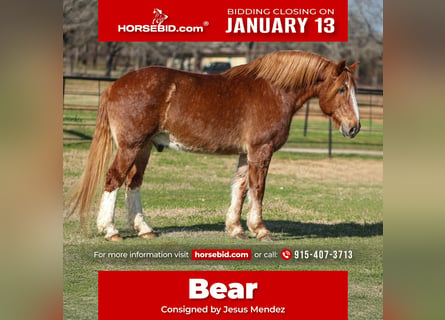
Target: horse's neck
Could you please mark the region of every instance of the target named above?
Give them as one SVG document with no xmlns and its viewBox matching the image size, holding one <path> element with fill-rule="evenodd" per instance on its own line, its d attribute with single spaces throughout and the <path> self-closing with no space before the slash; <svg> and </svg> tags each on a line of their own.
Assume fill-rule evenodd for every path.
<svg viewBox="0 0 445 320">
<path fill-rule="evenodd" d="M 317 88 L 309 88 L 305 89 L 301 89 L 303 90 L 298 94 L 297 95 L 295 104 L 294 109 L 295 107 L 294 112 L 295 112 L 301 108 L 305 102 L 306 102 L 310 99 L 318 96 L 318 91 L 315 89 Z"/>
</svg>

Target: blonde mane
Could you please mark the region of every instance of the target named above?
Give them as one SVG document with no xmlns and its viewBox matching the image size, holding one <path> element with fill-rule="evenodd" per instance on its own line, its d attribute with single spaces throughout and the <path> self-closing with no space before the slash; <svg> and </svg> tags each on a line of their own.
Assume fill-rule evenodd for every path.
<svg viewBox="0 0 445 320">
<path fill-rule="evenodd" d="M 300 87 L 308 87 L 316 83 L 317 79 L 321 73 L 328 68 L 332 70 L 336 66 L 333 62 L 317 54 L 300 51 L 279 51 L 264 56 L 255 60 L 248 64 L 232 68 L 223 74 L 232 78 L 245 75 L 252 75 L 258 78 L 262 78 L 269 81 L 282 88 L 293 89 Z"/>
</svg>

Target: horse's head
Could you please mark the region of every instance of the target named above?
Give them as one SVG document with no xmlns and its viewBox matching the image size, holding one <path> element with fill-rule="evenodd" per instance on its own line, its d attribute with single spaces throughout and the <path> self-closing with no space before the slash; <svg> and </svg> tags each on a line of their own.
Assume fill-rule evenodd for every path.
<svg viewBox="0 0 445 320">
<path fill-rule="evenodd" d="M 333 119 L 334 123 L 339 129 L 343 136 L 351 138 L 355 137 L 360 130 L 361 127 L 357 102 L 355 94 L 356 87 L 354 79 L 352 75 L 358 64 L 357 62 L 350 66 L 346 66 L 345 59 L 334 67 L 320 86 L 319 101 L 320 107 L 324 113 L 328 115 Z"/>
</svg>

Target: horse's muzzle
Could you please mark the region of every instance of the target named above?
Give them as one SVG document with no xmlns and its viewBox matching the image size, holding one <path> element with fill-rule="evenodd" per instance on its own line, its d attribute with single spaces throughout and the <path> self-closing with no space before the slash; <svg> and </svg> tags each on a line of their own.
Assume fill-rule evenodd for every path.
<svg viewBox="0 0 445 320">
<path fill-rule="evenodd" d="M 357 126 L 353 126 L 349 128 L 347 128 L 343 123 L 341 127 L 341 132 L 344 137 L 354 138 L 359 132 L 361 128 L 361 123 L 359 122 Z"/>
</svg>

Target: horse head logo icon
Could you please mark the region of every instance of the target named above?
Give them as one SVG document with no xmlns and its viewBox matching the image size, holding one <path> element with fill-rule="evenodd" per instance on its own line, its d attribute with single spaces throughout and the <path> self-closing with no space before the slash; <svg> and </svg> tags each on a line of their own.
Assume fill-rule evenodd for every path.
<svg viewBox="0 0 445 320">
<path fill-rule="evenodd" d="M 152 24 L 154 24 L 161 25 L 168 17 L 167 15 L 162 12 L 162 10 L 155 8 L 153 12 L 154 16 Z"/>
</svg>

